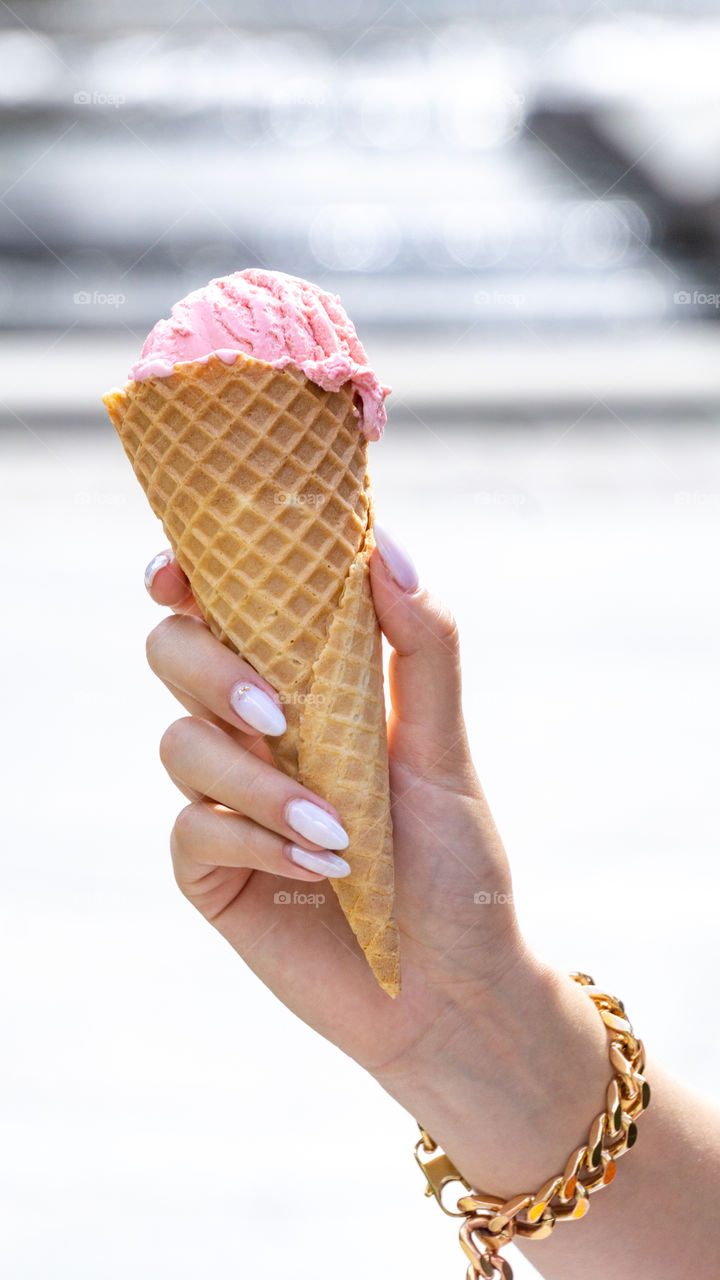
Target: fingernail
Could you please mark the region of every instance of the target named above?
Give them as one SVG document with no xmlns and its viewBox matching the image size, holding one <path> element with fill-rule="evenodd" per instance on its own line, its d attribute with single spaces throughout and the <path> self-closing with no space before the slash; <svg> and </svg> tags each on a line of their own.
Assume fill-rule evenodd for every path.
<svg viewBox="0 0 720 1280">
<path fill-rule="evenodd" d="M 236 714 L 253 728 L 264 734 L 276 736 L 285 732 L 287 726 L 284 714 L 270 696 L 255 685 L 245 683 L 236 685 L 230 693 L 229 701 Z"/>
<path fill-rule="evenodd" d="M 419 585 L 419 577 L 412 560 L 407 552 L 381 527 L 374 523 L 373 530 L 378 550 L 387 570 L 399 586 L 406 591 L 414 590 Z"/>
<path fill-rule="evenodd" d="M 323 852 L 317 853 L 309 851 L 291 844 L 286 850 L 286 855 L 290 862 L 307 870 L 335 878 L 341 878 L 347 876 L 351 870 L 350 866 L 343 858 L 331 852 Z"/>
<path fill-rule="evenodd" d="M 147 590 L 150 591 L 155 577 L 159 570 L 168 566 L 171 562 L 173 557 L 171 550 L 167 550 L 156 555 L 147 566 L 144 572 L 144 583 Z"/>
<path fill-rule="evenodd" d="M 328 813 L 318 805 L 303 799 L 296 799 L 289 804 L 286 812 L 287 820 L 292 829 L 309 841 L 330 849 L 346 849 L 349 843 L 349 837 L 341 825 Z"/>
</svg>

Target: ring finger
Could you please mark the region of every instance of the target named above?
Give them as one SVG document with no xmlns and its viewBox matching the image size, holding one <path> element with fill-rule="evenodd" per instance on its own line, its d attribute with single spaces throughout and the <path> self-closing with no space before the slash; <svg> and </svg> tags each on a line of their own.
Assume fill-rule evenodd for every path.
<svg viewBox="0 0 720 1280">
<path fill-rule="evenodd" d="M 172 777 L 185 787 L 250 818 L 261 826 L 289 840 L 306 843 L 317 849 L 344 850 L 348 844 L 348 837 L 335 810 L 291 778 L 231 740 L 225 732 L 205 720 L 191 718 L 178 720 L 167 729 L 160 743 L 160 758 Z"/>
</svg>

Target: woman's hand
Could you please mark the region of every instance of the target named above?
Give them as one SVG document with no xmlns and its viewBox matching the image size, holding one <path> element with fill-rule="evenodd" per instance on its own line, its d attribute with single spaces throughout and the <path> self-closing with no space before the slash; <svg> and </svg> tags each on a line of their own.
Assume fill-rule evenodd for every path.
<svg viewBox="0 0 720 1280">
<path fill-rule="evenodd" d="M 160 752 L 170 775 L 192 803 L 181 812 L 170 840 L 179 887 L 288 1007 L 363 1065 L 442 1145 L 470 1184 L 505 1198 L 537 1189 L 564 1168 L 569 1152 L 587 1140 L 588 1124 L 603 1108 L 611 1072 L 604 1026 L 587 995 L 564 974 L 553 970 L 525 946 L 514 914 L 507 861 L 472 766 L 462 720 L 457 635 L 451 617 L 421 588 L 406 556 L 381 532 L 370 567 L 376 612 L 393 652 L 390 665 L 389 745 L 403 990 L 394 1002 L 378 987 L 325 880 L 310 865 L 340 876 L 354 851 L 343 848 L 342 814 L 273 768 L 263 736 L 283 727 L 276 693 L 249 666 L 216 641 L 202 622 L 184 576 L 166 552 L 148 568 L 153 599 L 177 610 L 148 637 L 149 663 L 192 716 L 170 726 Z M 720 1173 L 720 1116 L 669 1077 L 650 1060 L 648 1072 L 654 1094 L 635 1149 L 580 1228 L 561 1224 L 548 1242 L 515 1241 L 549 1280 L 599 1280 L 607 1274 L 649 1280 L 661 1272 L 674 1280 L 707 1270 L 707 1260 L 720 1254 L 717 1184 Z M 683 1225 L 678 1246 L 667 1223 Z"/>
<path fill-rule="evenodd" d="M 147 648 L 150 665 L 194 718 L 176 721 L 162 739 L 161 758 L 172 779 L 193 802 L 181 812 L 171 839 L 179 887 L 288 1004 L 366 1065 L 377 1068 L 404 1051 L 407 1035 L 415 1039 L 423 1021 L 434 1022 L 441 1007 L 469 984 L 479 992 L 514 964 L 520 952 L 507 863 L 470 759 L 461 708 L 457 632 L 451 616 L 421 588 L 407 559 L 398 565 L 395 578 L 377 551 L 372 558 L 372 584 L 378 617 L 394 650 L 391 662 L 389 739 L 399 929 L 401 936 L 403 996 L 395 1005 L 378 987 L 328 885 L 322 909 L 275 902 L 276 893 L 296 887 L 283 881 L 320 882 L 321 876 L 298 867 L 296 849 L 328 861 L 327 872 L 342 875 L 347 865 L 336 853 L 346 845 L 340 813 L 270 765 L 270 751 L 258 731 L 277 735 L 285 727 L 279 697 L 248 664 L 215 639 L 200 621 L 186 579 L 175 562 L 154 561 L 151 590 L 156 601 L 174 606 L 182 616 L 167 617 L 150 635 Z M 343 1029 L 339 1012 L 351 999 L 356 1013 L 353 1028 Z M 300 830 L 293 817 L 299 801 L 312 824 Z M 318 806 L 316 829 L 309 804 Z M 298 986 L 298 961 L 306 976 Z"/>
<path fill-rule="evenodd" d="M 191 715 L 172 724 L 161 741 L 161 758 L 170 776 L 190 802 L 180 813 L 170 838 L 176 877 L 182 892 L 225 937 L 267 985 L 294 1012 L 363 1065 L 451 1150 L 462 1169 L 464 1107 L 478 1104 L 477 1062 L 489 1059 L 484 1098 L 490 1107 L 507 1095 L 507 1080 L 499 1090 L 488 1046 L 495 1036 L 497 1059 L 507 1038 L 519 1049 L 529 1030 L 524 1014 L 530 1002 L 539 1010 L 554 1002 L 553 975 L 525 948 L 515 917 L 508 863 L 470 758 L 461 707 L 461 682 L 457 632 L 452 616 L 421 587 L 408 557 L 380 530 L 371 563 L 373 598 L 382 630 L 391 646 L 388 730 L 402 993 L 394 1002 L 379 988 L 323 875 L 345 875 L 354 855 L 342 829 L 342 814 L 273 767 L 263 733 L 278 733 L 283 728 L 280 701 L 272 689 L 250 666 L 215 639 L 201 620 L 184 576 L 167 552 L 148 566 L 152 598 L 177 610 L 149 635 L 147 650 L 151 667 Z M 508 1137 L 501 1109 L 486 1127 L 488 1150 Z M 608 1072 L 600 1028 L 602 1079 Z"/>
</svg>

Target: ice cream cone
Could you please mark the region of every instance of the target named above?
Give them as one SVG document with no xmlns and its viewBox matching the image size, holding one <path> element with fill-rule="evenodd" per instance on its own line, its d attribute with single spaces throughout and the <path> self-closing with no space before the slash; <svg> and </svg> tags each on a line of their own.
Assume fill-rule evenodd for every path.
<svg viewBox="0 0 720 1280">
<path fill-rule="evenodd" d="M 289 728 L 272 746 L 277 765 L 335 805 L 350 838 L 348 857 L 353 872 L 345 879 L 331 881 L 344 913 L 382 987 L 394 997 L 400 988 L 398 933 L 393 910 L 393 854 L 380 636 L 370 591 L 367 561 L 372 548 L 372 498 L 366 470 L 367 441 L 359 430 L 352 383 L 326 392 L 291 364 L 281 369 L 240 353 L 231 365 L 216 357 L 179 365 L 169 377 L 149 377 L 106 395 L 105 404 L 127 454 L 214 634 L 249 661 L 279 692 Z"/>
</svg>

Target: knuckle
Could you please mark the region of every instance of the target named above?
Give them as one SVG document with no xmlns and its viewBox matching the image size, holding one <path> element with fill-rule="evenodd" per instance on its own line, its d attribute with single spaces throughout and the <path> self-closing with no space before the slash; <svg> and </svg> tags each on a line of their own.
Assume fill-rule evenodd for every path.
<svg viewBox="0 0 720 1280">
<path fill-rule="evenodd" d="M 176 854 L 181 857 L 186 854 L 192 846 L 196 837 L 200 812 L 200 803 L 190 803 L 180 810 L 175 820 L 171 834 L 171 847 Z"/>
<path fill-rule="evenodd" d="M 192 864 L 192 860 L 186 849 L 181 846 L 177 837 L 175 827 L 173 827 L 170 840 L 170 847 L 173 873 L 176 884 L 183 896 L 189 901 L 193 902 L 193 882 L 188 870 Z"/>
<path fill-rule="evenodd" d="M 159 746 L 159 753 L 161 762 L 166 769 L 172 769 L 174 764 L 179 760 L 186 751 L 199 723 L 194 717 L 184 717 L 171 723 L 162 735 Z"/>
<path fill-rule="evenodd" d="M 452 612 L 441 602 L 433 600 L 431 605 L 432 629 L 435 637 L 446 649 L 455 654 L 459 651 L 459 632 L 457 622 Z"/>
<path fill-rule="evenodd" d="M 178 622 L 183 621 L 179 616 L 171 614 L 161 620 L 148 635 L 146 642 L 146 657 L 151 670 L 156 674 L 160 674 L 163 664 L 163 659 L 167 651 L 171 635 L 176 631 Z"/>
</svg>

